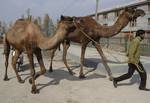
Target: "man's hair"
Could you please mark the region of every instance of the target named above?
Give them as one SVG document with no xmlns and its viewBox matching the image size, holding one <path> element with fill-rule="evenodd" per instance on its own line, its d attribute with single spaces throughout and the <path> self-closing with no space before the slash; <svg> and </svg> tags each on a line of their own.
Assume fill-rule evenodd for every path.
<svg viewBox="0 0 150 103">
<path fill-rule="evenodd" d="M 140 36 L 145 34 L 145 31 L 141 29 L 139 30 L 137 30 L 136 33 L 136 37 L 139 36 Z"/>
</svg>

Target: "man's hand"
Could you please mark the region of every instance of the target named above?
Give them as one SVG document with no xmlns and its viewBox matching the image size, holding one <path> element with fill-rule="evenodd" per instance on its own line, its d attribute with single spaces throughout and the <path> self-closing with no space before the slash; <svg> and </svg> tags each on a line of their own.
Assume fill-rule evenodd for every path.
<svg viewBox="0 0 150 103">
<path fill-rule="evenodd" d="M 134 64 L 136 63 L 135 59 L 130 59 L 130 62 Z"/>
</svg>

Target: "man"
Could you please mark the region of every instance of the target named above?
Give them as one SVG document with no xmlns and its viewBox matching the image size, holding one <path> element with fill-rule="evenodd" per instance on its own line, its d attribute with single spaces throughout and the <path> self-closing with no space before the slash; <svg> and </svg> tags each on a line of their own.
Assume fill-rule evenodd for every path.
<svg viewBox="0 0 150 103">
<path fill-rule="evenodd" d="M 18 72 L 22 71 L 20 70 L 22 65 L 23 65 L 23 57 L 24 59 L 23 53 L 21 53 L 18 58 L 17 63 Z"/>
<path fill-rule="evenodd" d="M 23 64 L 23 57 L 24 59 L 23 53 L 21 53 L 18 58 L 17 61 L 17 65 L 16 63 L 18 71 L 19 72 L 20 72 L 20 68 Z M 15 52 L 16 53 L 14 49 L 12 47 L 12 56 L 15 56 Z"/>
<path fill-rule="evenodd" d="M 116 89 L 117 87 L 117 83 L 123 80 L 125 80 L 131 78 L 133 74 L 135 71 L 135 70 L 139 73 L 141 80 L 140 84 L 139 89 L 140 90 L 150 91 L 150 89 L 147 89 L 146 86 L 147 75 L 141 62 L 140 61 L 140 50 L 141 52 L 140 46 L 140 42 L 144 39 L 145 31 L 143 30 L 138 30 L 136 33 L 136 35 L 134 39 L 129 43 L 128 48 L 127 57 L 128 55 L 128 64 L 129 70 L 128 68 L 128 73 L 125 74 L 119 77 L 115 78 L 114 77 L 113 84 Z"/>
</svg>

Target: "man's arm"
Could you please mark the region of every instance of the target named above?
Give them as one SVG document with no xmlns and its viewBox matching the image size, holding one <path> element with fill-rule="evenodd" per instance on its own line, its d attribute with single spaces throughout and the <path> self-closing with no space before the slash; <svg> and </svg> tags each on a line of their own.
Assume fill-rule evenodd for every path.
<svg viewBox="0 0 150 103">
<path fill-rule="evenodd" d="M 129 59 L 131 63 L 135 63 L 135 54 L 137 51 L 138 45 L 139 47 L 139 42 L 135 40 L 135 42 L 134 40 L 130 46 L 129 55 Z"/>
</svg>

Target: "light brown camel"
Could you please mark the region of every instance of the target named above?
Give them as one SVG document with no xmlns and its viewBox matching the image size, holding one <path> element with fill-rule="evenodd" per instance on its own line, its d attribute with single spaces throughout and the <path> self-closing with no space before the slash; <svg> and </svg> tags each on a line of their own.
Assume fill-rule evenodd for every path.
<svg viewBox="0 0 150 103">
<path fill-rule="evenodd" d="M 38 93 L 38 89 L 36 89 L 35 80 L 38 77 L 46 72 L 41 53 L 41 49 L 52 49 L 57 47 L 64 39 L 70 30 L 74 29 L 74 26 L 71 19 L 71 21 L 68 20 L 66 21 L 62 18 L 58 24 L 56 31 L 54 36 L 47 38 L 49 37 L 44 37 L 44 36 L 39 29 L 35 24 L 29 21 L 21 19 L 16 21 L 16 22 L 12 28 L 6 33 L 4 41 L 4 47 L 5 63 L 5 68 L 6 66 L 4 80 L 9 80 L 7 74 L 8 62 L 10 50 L 11 45 L 15 50 L 15 56 L 12 57 L 12 66 L 16 74 L 17 78 L 20 83 L 24 83 L 24 80 L 22 80 L 18 73 L 16 69 L 16 64 L 18 57 L 22 51 L 23 52 L 26 51 L 29 61 L 30 65 L 31 73 L 32 78 L 29 80 L 32 84 L 32 88 L 31 92 L 34 93 Z M 41 71 L 40 72 L 36 74 L 35 72 L 34 65 L 33 55 L 34 53 L 37 58 L 38 62 L 40 66 Z"/>
<path fill-rule="evenodd" d="M 110 76 L 109 79 L 112 80 L 112 74 L 110 69 L 107 63 L 107 61 L 104 55 L 100 45 L 99 42 L 100 38 L 104 37 L 105 38 L 111 37 L 116 35 L 125 27 L 126 27 L 129 22 L 136 19 L 140 16 L 144 16 L 145 15 L 144 11 L 140 9 L 130 8 L 125 8 L 125 9 L 114 24 L 115 25 L 110 26 L 106 26 L 99 24 L 91 17 L 75 17 L 75 24 L 77 29 L 75 29 L 75 31 L 69 33 L 66 39 L 62 42 L 63 46 L 63 59 L 64 63 L 68 69 L 69 71 L 70 69 L 70 68 L 67 63 L 66 57 L 67 53 L 67 51 L 70 45 L 70 41 L 76 42 L 81 44 L 81 59 L 80 57 L 81 63 L 81 67 L 79 75 L 80 78 L 84 78 L 85 77 L 83 71 L 83 67 L 85 51 L 88 43 L 92 41 L 91 39 L 92 39 L 98 43 L 94 43 L 94 45 L 96 48 L 98 52 L 102 58 L 102 62 L 104 65 L 109 76 Z M 49 70 L 51 73 L 52 69 L 52 63 L 55 51 L 57 50 L 55 48 L 52 52 L 50 65 Z M 68 18 L 68 20 L 72 18 L 73 17 L 65 17 L 66 21 Z M 86 35 L 88 36 L 85 36 Z"/>
</svg>

